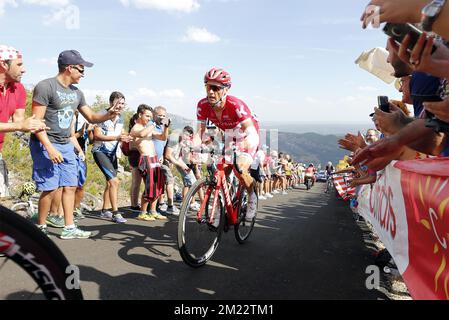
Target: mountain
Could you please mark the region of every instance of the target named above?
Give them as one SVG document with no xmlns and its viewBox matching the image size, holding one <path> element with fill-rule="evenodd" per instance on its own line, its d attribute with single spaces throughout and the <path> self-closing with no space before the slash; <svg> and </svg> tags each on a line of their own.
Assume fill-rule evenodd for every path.
<svg viewBox="0 0 449 320">
<path fill-rule="evenodd" d="M 339 148 L 336 141 L 340 138 L 335 135 L 322 135 L 315 133 L 309 133 L 301 134 L 286 132 L 279 132 L 278 139 L 278 147 L 279 151 L 289 154 L 293 157 L 294 161 L 298 162 L 319 164 L 323 167 L 330 161 L 334 164 L 338 163 L 338 160 L 342 159 L 348 152 Z"/>
</svg>

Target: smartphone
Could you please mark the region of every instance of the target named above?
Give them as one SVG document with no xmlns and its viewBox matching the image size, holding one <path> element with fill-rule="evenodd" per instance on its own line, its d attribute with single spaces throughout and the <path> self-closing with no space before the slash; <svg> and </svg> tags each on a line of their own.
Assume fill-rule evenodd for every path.
<svg viewBox="0 0 449 320">
<path fill-rule="evenodd" d="M 378 106 L 381 111 L 386 112 L 390 112 L 390 109 L 389 100 L 387 96 L 378 96 Z"/>
<path fill-rule="evenodd" d="M 407 49 L 411 52 L 416 44 L 423 31 L 413 25 L 409 23 L 403 24 L 388 23 L 383 27 L 383 32 L 394 39 L 398 45 L 400 45 L 408 33 L 411 37 L 411 41 Z M 433 45 L 432 54 L 437 49 L 436 45 Z"/>
</svg>

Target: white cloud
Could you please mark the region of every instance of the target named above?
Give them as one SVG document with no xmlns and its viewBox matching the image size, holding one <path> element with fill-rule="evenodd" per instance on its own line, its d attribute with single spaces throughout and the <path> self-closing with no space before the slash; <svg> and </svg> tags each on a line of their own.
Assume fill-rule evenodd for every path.
<svg viewBox="0 0 449 320">
<path fill-rule="evenodd" d="M 188 13 L 198 10 L 200 6 L 198 0 L 120 0 L 123 6 L 128 7 L 132 5 L 138 9 L 152 9 L 172 12 L 177 11 Z"/>
<path fill-rule="evenodd" d="M 80 29 L 80 12 L 78 7 L 73 5 L 68 5 L 70 6 L 63 7 L 54 11 L 50 14 L 45 16 L 43 21 L 44 25 L 48 26 L 59 23 L 64 23 L 66 28 L 70 30 L 76 29 Z"/>
<path fill-rule="evenodd" d="M 216 43 L 220 41 L 221 39 L 217 35 L 213 34 L 204 28 L 202 28 L 190 27 L 187 31 L 186 35 L 181 39 L 185 42 L 189 42 L 208 43 Z"/>
<path fill-rule="evenodd" d="M 179 89 L 173 89 L 169 90 L 164 90 L 159 93 L 159 96 L 164 98 L 177 99 L 184 98 L 185 95 L 183 91 Z"/>
<path fill-rule="evenodd" d="M 22 0 L 25 4 L 29 4 L 36 5 L 54 7 L 64 7 L 70 4 L 70 0 Z"/>
<path fill-rule="evenodd" d="M 85 97 L 88 104 L 91 105 L 96 101 L 96 97 L 99 96 L 105 101 L 108 101 L 110 95 L 112 91 L 110 90 L 87 89 L 86 89 L 83 89 L 82 92 L 83 92 Z"/>
<path fill-rule="evenodd" d="M 370 86 L 359 86 L 358 85 L 357 90 L 367 92 L 373 92 L 378 91 L 378 89 L 374 87 Z"/>
<path fill-rule="evenodd" d="M 306 96 L 305 101 L 311 104 L 315 104 L 320 103 L 318 102 L 320 101 L 315 98 L 311 97 L 307 97 Z"/>
<path fill-rule="evenodd" d="M 135 70 L 131 70 L 127 73 L 130 75 L 134 77 L 137 76 L 137 72 Z"/>
<path fill-rule="evenodd" d="M 43 58 L 37 59 L 37 61 L 40 65 L 41 64 L 49 66 L 53 66 L 57 65 L 57 57 L 54 57 L 50 58 Z"/>
<path fill-rule="evenodd" d="M 154 90 L 146 88 L 139 88 L 136 95 L 139 96 L 146 98 L 156 98 L 158 95 Z"/>
<path fill-rule="evenodd" d="M 17 1 L 13 0 L 0 0 L 0 16 L 4 15 L 5 11 L 6 4 L 13 7 L 17 7 L 18 6 Z"/>
</svg>

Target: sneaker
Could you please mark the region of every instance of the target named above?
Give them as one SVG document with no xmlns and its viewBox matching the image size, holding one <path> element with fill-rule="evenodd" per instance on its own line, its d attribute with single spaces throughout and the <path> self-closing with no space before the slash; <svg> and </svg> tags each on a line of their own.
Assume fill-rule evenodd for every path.
<svg viewBox="0 0 449 320">
<path fill-rule="evenodd" d="M 168 206 L 166 212 L 168 214 L 174 215 L 175 216 L 179 216 L 180 210 L 175 206 Z"/>
<path fill-rule="evenodd" d="M 86 217 L 82 212 L 81 208 L 76 208 L 73 213 L 75 219 L 80 220 L 86 218 Z"/>
<path fill-rule="evenodd" d="M 49 225 L 56 228 L 64 228 L 65 225 L 64 218 L 65 217 L 61 216 L 49 214 L 47 217 L 46 222 Z"/>
<path fill-rule="evenodd" d="M 257 208 L 257 197 L 255 193 L 253 192 L 250 196 L 249 198 L 245 220 L 249 222 L 252 222 L 256 214 Z"/>
<path fill-rule="evenodd" d="M 259 195 L 259 200 L 267 200 L 267 198 L 265 196 L 261 195 L 260 197 Z"/>
<path fill-rule="evenodd" d="M 157 220 L 155 218 L 151 216 L 146 213 L 141 213 L 137 218 L 138 220 L 147 221 L 153 221 Z"/>
<path fill-rule="evenodd" d="M 275 190 L 271 193 L 276 194 L 278 194 L 281 193 L 277 190 Z"/>
<path fill-rule="evenodd" d="M 90 237 L 92 233 L 87 231 L 84 231 L 80 229 L 77 227 L 69 229 L 64 228 L 63 230 L 62 230 L 60 238 L 65 240 L 72 239 L 86 239 Z"/>
<path fill-rule="evenodd" d="M 168 205 L 166 203 L 162 203 L 164 204 L 159 205 L 158 210 L 159 211 L 162 213 L 166 213 L 168 208 Z"/>
<path fill-rule="evenodd" d="M 200 204 L 197 202 L 193 202 L 192 204 L 191 202 L 190 208 L 191 210 L 196 211 L 200 210 Z"/>
<path fill-rule="evenodd" d="M 271 193 L 267 193 L 264 195 L 268 198 L 273 198 L 274 197 Z"/>
<path fill-rule="evenodd" d="M 44 235 L 49 236 L 48 230 L 46 226 L 42 226 L 36 225 L 37 227 Z"/>
<path fill-rule="evenodd" d="M 288 195 L 288 194 L 285 190 L 284 192 L 283 190 L 282 195 Z"/>
<path fill-rule="evenodd" d="M 126 223 L 127 221 L 122 215 L 118 213 L 119 214 L 115 214 L 112 219 L 113 222 L 120 223 Z"/>
<path fill-rule="evenodd" d="M 149 216 L 154 218 L 156 220 L 167 220 L 167 217 L 160 214 L 156 212 L 157 213 L 151 213 Z"/>
<path fill-rule="evenodd" d="M 101 219 L 102 218 L 111 219 L 113 218 L 113 213 L 109 210 L 102 210 L 100 214 Z"/>
</svg>

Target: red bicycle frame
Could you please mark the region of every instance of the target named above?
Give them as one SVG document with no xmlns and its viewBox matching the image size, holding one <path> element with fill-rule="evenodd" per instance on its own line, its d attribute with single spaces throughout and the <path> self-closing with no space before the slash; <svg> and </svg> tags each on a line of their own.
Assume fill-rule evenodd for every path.
<svg viewBox="0 0 449 320">
<path fill-rule="evenodd" d="M 198 210 L 197 217 L 198 221 L 200 221 L 209 199 L 212 192 L 214 192 L 214 200 L 212 206 L 212 212 L 209 218 L 208 223 L 213 224 L 215 216 L 215 208 L 216 208 L 220 190 L 222 190 L 224 195 L 225 203 L 225 208 L 228 214 L 227 213 L 228 225 L 234 225 L 238 224 L 238 211 L 240 203 L 234 207 L 232 203 L 225 172 L 224 168 L 225 164 L 220 162 L 217 166 L 217 170 L 214 174 L 214 178 L 216 182 L 216 184 L 214 188 L 210 186 L 208 187 L 199 211 Z M 236 195 L 236 199 L 239 199 L 242 188 L 240 182 Z"/>
</svg>

